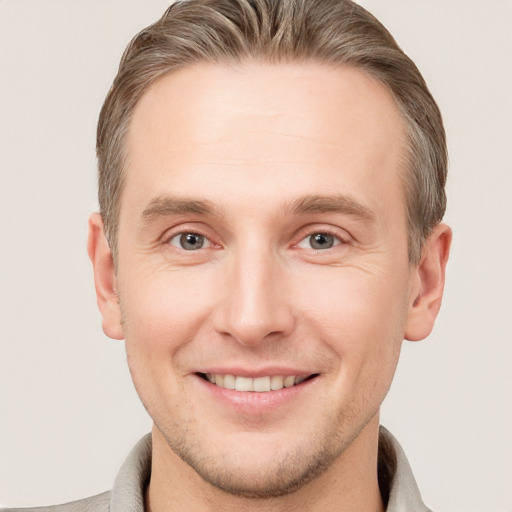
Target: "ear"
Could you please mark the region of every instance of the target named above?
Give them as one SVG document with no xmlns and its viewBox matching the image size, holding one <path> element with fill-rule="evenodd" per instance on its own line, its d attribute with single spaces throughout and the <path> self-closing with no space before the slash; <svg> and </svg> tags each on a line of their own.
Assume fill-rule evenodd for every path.
<svg viewBox="0 0 512 512">
<path fill-rule="evenodd" d="M 104 227 L 100 214 L 96 212 L 91 215 L 89 219 L 89 231 L 87 248 L 89 257 L 93 266 L 95 286 L 98 306 L 102 317 L 102 327 L 105 334 L 111 338 L 120 340 L 124 338 L 122 323 L 122 316 L 117 292 L 115 271 L 113 257 L 107 242 L 104 232 Z"/>
<path fill-rule="evenodd" d="M 434 229 L 423 246 L 420 263 L 414 271 L 417 282 L 417 293 L 415 293 L 407 316 L 405 334 L 405 339 L 412 341 L 418 341 L 427 337 L 432 330 L 441 305 L 445 281 L 445 273 L 452 237 L 451 229 L 446 224 L 439 224 Z"/>
</svg>

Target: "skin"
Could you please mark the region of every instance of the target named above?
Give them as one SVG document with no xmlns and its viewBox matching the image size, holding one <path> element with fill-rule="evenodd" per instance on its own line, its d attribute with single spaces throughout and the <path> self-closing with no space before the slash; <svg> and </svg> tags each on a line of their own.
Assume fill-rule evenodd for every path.
<svg viewBox="0 0 512 512">
<path fill-rule="evenodd" d="M 310 63 L 273 65 L 251 62 L 235 66 L 194 64 L 162 77 L 150 87 L 136 107 L 127 139 L 128 162 L 120 212 L 118 262 L 115 270 L 98 213 L 90 217 L 89 253 L 94 266 L 96 289 L 106 335 L 125 340 L 129 366 L 138 394 L 154 421 L 152 475 L 145 503 L 150 510 L 242 510 L 383 511 L 376 475 L 379 409 L 392 381 L 403 339 L 420 340 L 429 334 L 440 307 L 451 234 L 447 226 L 439 224 L 428 239 L 418 266 L 408 262 L 406 220 L 402 176 L 404 129 L 396 106 L 384 86 L 356 70 Z M 266 393 L 222 392 L 200 376 L 198 372 L 229 373 L 258 376 L 284 373 L 314 377 L 294 388 Z M 205 237 L 202 248 L 187 251 L 180 246 L 181 234 L 196 233 Z M 333 247 L 313 249 L 310 236 L 316 233 L 332 234 Z"/>
</svg>

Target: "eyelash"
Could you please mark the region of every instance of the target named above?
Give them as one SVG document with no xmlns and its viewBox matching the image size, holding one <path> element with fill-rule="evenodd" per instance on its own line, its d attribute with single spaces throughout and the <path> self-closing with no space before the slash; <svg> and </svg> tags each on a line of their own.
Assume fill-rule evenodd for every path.
<svg viewBox="0 0 512 512">
<path fill-rule="evenodd" d="M 316 249 L 312 247 L 307 248 L 315 251 L 315 253 L 324 252 L 334 248 L 341 245 L 345 245 L 349 243 L 348 237 L 342 237 L 339 233 L 333 232 L 335 230 L 323 229 L 316 230 L 310 231 L 304 236 L 300 240 L 294 247 L 299 247 L 304 241 L 309 240 L 316 235 L 325 235 L 334 238 L 334 242 L 333 246 L 326 248 L 320 249 Z"/>
<path fill-rule="evenodd" d="M 188 235 L 194 235 L 203 239 L 207 246 L 202 245 L 199 249 L 203 249 L 215 247 L 217 245 L 212 242 L 208 236 L 196 230 L 184 230 L 172 234 L 166 237 L 163 241 L 164 245 L 170 245 L 179 249 L 189 252 L 194 252 L 192 249 L 188 250 L 181 246 L 180 247 L 181 237 Z M 175 245 L 172 241 L 176 239 L 178 241 Z"/>
<path fill-rule="evenodd" d="M 306 249 L 307 250 L 312 250 L 316 253 L 327 251 L 341 245 L 345 245 L 350 243 L 348 237 L 344 237 L 333 230 L 325 229 L 321 229 L 317 230 L 310 230 L 302 236 L 298 243 L 294 244 L 293 247 Z M 170 245 L 186 252 L 196 252 L 196 250 L 213 248 L 222 246 L 216 244 L 206 235 L 199 230 L 182 230 L 166 237 L 163 241 L 163 245 Z M 334 238 L 334 244 L 330 247 L 325 248 L 301 247 L 301 244 L 315 236 L 316 235 L 322 235 Z M 197 249 L 185 249 L 182 244 L 182 240 L 179 240 L 185 235 L 194 235 L 202 238 L 207 244 L 207 246 L 202 245 Z M 176 243 L 171 242 L 176 239 Z"/>
</svg>

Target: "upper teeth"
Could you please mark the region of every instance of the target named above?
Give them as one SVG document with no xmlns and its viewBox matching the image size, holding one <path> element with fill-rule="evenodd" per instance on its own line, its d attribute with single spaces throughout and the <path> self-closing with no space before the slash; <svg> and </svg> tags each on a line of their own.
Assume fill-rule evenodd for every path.
<svg viewBox="0 0 512 512">
<path fill-rule="evenodd" d="M 249 391 L 264 392 L 274 390 L 279 390 L 285 387 L 291 387 L 304 381 L 308 377 L 302 376 L 278 376 L 280 375 L 252 378 L 248 377 L 236 376 L 229 374 L 206 374 L 206 378 L 212 383 L 227 389 L 233 389 L 239 391 Z"/>
</svg>

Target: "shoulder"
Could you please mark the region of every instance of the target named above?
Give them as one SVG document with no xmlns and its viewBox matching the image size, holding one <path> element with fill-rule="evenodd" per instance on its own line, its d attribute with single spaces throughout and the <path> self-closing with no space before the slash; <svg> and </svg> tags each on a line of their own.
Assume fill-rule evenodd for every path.
<svg viewBox="0 0 512 512">
<path fill-rule="evenodd" d="M 87 498 L 59 505 L 30 508 L 0 508 L 0 512 L 109 512 L 110 508 L 110 500 L 111 492 L 108 491 L 101 494 Z"/>
</svg>

